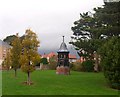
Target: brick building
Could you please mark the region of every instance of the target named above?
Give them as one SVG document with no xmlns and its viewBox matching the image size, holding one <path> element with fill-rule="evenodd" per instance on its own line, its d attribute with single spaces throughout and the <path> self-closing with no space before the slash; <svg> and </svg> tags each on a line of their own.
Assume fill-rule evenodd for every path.
<svg viewBox="0 0 120 97">
<path fill-rule="evenodd" d="M 5 41 L 4 43 L 1 39 L 0 42 L 0 70 L 2 67 L 2 63 L 4 59 L 6 56 L 7 52 L 10 48 L 10 44 L 9 46 Z"/>
</svg>

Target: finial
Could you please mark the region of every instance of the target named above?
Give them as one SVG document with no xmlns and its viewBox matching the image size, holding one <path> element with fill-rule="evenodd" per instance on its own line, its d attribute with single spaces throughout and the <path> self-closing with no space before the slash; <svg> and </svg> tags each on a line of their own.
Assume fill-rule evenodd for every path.
<svg viewBox="0 0 120 97">
<path fill-rule="evenodd" d="M 64 35 L 63 37 L 63 43 L 64 41 Z"/>
</svg>

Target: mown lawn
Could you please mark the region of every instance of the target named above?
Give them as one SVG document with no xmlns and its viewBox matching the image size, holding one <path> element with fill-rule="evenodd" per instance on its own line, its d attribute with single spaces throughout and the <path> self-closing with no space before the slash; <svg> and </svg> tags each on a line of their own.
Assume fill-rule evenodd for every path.
<svg viewBox="0 0 120 97">
<path fill-rule="evenodd" d="M 104 77 L 102 73 L 94 73 L 78 72 L 72 71 L 70 76 L 62 75 L 56 75 L 54 70 L 39 71 L 39 70 L 34 71 L 31 75 L 31 78 L 34 83 L 33 85 L 29 86 L 22 84 L 27 79 L 27 75 L 19 70 L 17 78 L 14 77 L 14 71 L 13 70 L 9 71 L 2 71 L 2 91 L 3 95 L 118 95 L 118 91 L 113 89 L 109 88 Z"/>
</svg>

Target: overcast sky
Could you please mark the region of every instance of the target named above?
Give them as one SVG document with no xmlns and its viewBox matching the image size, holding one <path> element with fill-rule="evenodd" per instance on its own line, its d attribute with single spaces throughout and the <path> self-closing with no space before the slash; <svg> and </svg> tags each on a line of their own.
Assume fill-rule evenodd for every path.
<svg viewBox="0 0 120 97">
<path fill-rule="evenodd" d="M 65 37 L 65 41 L 68 46 L 72 49 L 72 45 L 71 47 L 68 43 L 70 41 L 70 37 L 72 34 L 71 27 L 73 26 L 73 22 L 79 19 L 79 14 L 84 12 L 91 11 L 95 7 L 101 6 L 104 4 L 103 1 L 104 0 L 0 0 L 0 39 L 4 39 L 6 36 L 11 35 L 18 33 L 20 34 L 18 35 L 22 35 L 26 32 L 24 31 L 29 28 L 36 32 L 41 43 L 40 46 L 41 44 L 40 50 L 46 49 L 47 50 L 57 50 L 61 43 L 63 34 Z"/>
</svg>

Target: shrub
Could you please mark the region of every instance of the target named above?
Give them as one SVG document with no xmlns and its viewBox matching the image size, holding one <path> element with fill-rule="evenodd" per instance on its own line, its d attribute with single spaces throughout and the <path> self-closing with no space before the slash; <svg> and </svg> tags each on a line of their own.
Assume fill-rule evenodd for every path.
<svg viewBox="0 0 120 97">
<path fill-rule="evenodd" d="M 57 62 L 51 62 L 49 65 L 48 63 L 49 69 L 54 70 L 56 70 Z"/>
<path fill-rule="evenodd" d="M 83 67 L 80 62 L 75 62 L 70 64 L 70 68 L 75 71 L 83 71 Z"/>
<path fill-rule="evenodd" d="M 40 62 L 41 63 L 44 65 L 47 65 L 48 63 L 47 58 L 42 58 Z"/>
<path fill-rule="evenodd" d="M 102 47 L 100 50 L 101 58 L 101 64 L 103 67 L 105 77 L 106 77 L 109 84 L 112 88 L 120 89 L 120 37 L 113 37 L 107 41 Z"/>
<path fill-rule="evenodd" d="M 95 63 L 91 60 L 87 60 L 82 63 L 83 69 L 85 71 L 90 72 L 94 70 L 94 66 L 93 63 Z"/>
<path fill-rule="evenodd" d="M 73 63 L 69 63 L 70 69 L 74 68 L 73 67 Z"/>
<path fill-rule="evenodd" d="M 54 70 L 56 70 L 57 64 L 57 56 L 54 56 L 50 58 L 48 66 L 49 66 L 49 69 Z"/>
</svg>

